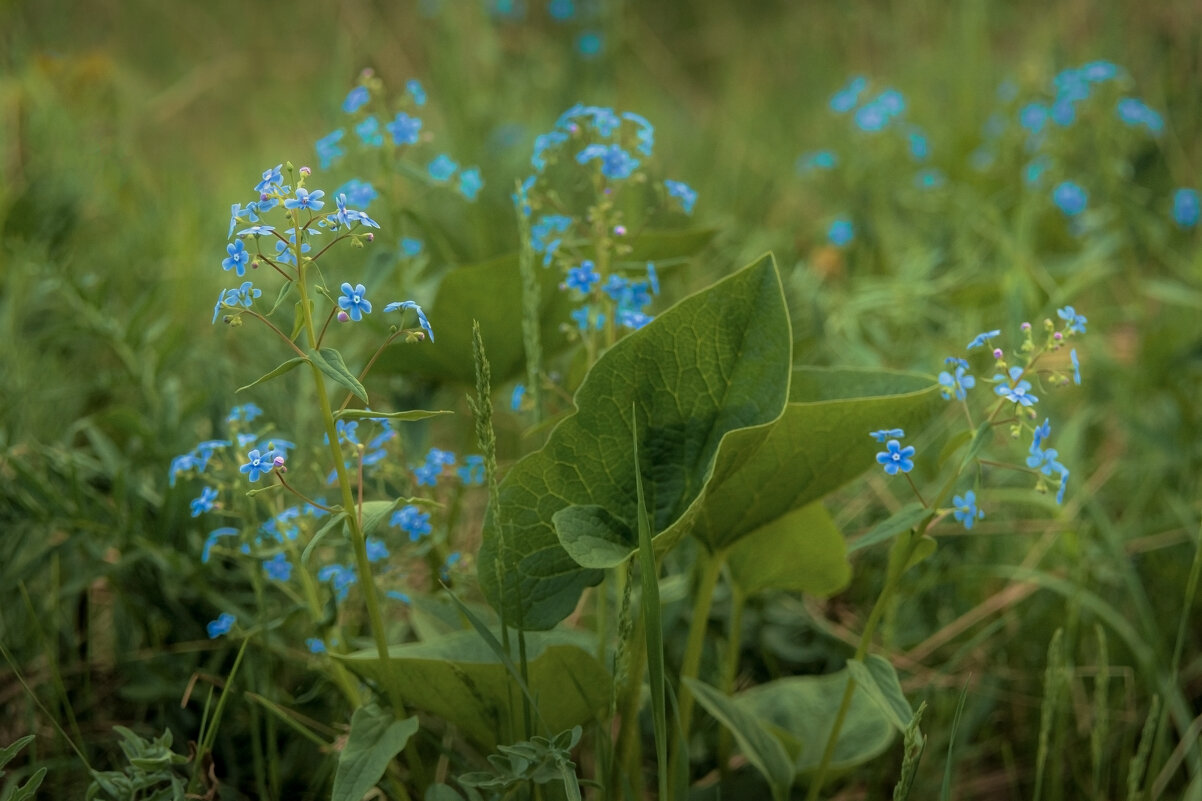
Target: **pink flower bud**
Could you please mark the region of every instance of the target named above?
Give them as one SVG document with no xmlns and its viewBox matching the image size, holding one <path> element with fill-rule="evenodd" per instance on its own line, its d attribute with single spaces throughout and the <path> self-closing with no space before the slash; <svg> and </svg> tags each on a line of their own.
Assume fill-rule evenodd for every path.
<svg viewBox="0 0 1202 801">
<path fill-rule="evenodd" d="M 307 166 L 302 166 L 299 170 L 300 174 L 304 176 L 309 176 L 312 172 L 311 168 Z"/>
<path fill-rule="evenodd" d="M 258 269 L 260 265 L 259 261 L 257 260 L 253 260 L 250 265 L 251 269 Z"/>
<path fill-rule="evenodd" d="M 374 233 L 370 232 L 366 233 L 366 238 L 369 243 L 374 241 Z"/>
<path fill-rule="evenodd" d="M 627 228 L 623 225 L 618 225 L 614 227 L 613 232 L 616 236 L 625 236 L 627 233 Z"/>
<path fill-rule="evenodd" d="M 283 468 L 285 465 L 285 458 L 281 455 L 276 455 L 273 460 L 273 466 L 278 469 L 279 468 Z"/>
<path fill-rule="evenodd" d="M 1020 327 L 1021 327 L 1021 330 L 1025 331 L 1029 331 L 1031 328 L 1031 324 L 1028 322 L 1023 322 Z"/>
<path fill-rule="evenodd" d="M 1063 339 L 1063 333 L 1057 330 L 1053 335 L 1053 339 L 1058 342 Z"/>
<path fill-rule="evenodd" d="M 348 313 L 345 311 L 339 311 L 337 315 L 337 320 L 343 323 L 348 322 L 350 318 Z"/>
<path fill-rule="evenodd" d="M 1000 360 L 1003 356 L 1003 352 L 1001 348 L 997 348 L 993 350 L 993 355 L 996 360 Z"/>
</svg>

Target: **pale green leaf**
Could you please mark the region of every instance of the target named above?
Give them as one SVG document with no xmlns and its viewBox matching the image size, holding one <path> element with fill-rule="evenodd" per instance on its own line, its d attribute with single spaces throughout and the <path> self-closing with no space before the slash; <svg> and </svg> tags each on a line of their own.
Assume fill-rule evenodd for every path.
<svg viewBox="0 0 1202 801">
<path fill-rule="evenodd" d="M 398 721 L 391 713 L 373 704 L 368 704 L 355 710 L 352 716 L 350 733 L 345 747 L 339 755 L 331 801 L 359 801 L 382 778 L 389 764 L 418 730 L 419 720 L 415 715 Z"/>
</svg>

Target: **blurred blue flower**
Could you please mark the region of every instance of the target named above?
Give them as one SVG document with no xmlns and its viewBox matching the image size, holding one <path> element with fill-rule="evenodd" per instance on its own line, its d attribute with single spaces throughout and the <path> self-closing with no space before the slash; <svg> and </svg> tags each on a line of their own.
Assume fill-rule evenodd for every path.
<svg viewBox="0 0 1202 801">
<path fill-rule="evenodd" d="M 380 539 L 373 537 L 368 537 L 365 542 L 367 559 L 371 564 L 388 558 L 390 553 L 385 543 Z"/>
<path fill-rule="evenodd" d="M 524 384 L 519 383 L 515 385 L 511 395 L 510 404 L 511 410 L 516 412 L 521 411 L 522 406 L 522 402 L 526 392 L 526 388 Z"/>
<path fill-rule="evenodd" d="M 319 638 L 312 637 L 306 639 L 305 643 L 309 651 L 314 654 L 321 654 L 327 652 L 327 645 Z"/>
<path fill-rule="evenodd" d="M 413 99 L 417 106 L 424 106 L 427 100 L 427 96 L 425 91 L 420 82 L 416 79 L 409 79 L 406 84 L 406 90 Z"/>
<path fill-rule="evenodd" d="M 646 265 L 647 275 L 647 281 L 652 293 L 656 295 L 660 294 L 660 286 L 656 269 L 653 262 L 648 261 Z"/>
<path fill-rule="evenodd" d="M 386 305 L 383 310 L 384 312 L 397 311 L 403 311 L 409 309 L 413 309 L 418 317 L 419 324 L 429 338 L 430 342 L 434 342 L 434 336 L 429 322 L 426 315 L 421 307 L 415 302 L 410 300 L 402 302 L 392 302 Z"/>
<path fill-rule="evenodd" d="M 929 154 L 929 143 L 926 137 L 920 130 L 915 129 L 908 133 L 908 144 L 911 155 L 917 160 L 925 160 Z"/>
<path fill-rule="evenodd" d="M 448 182 L 458 169 L 458 164 L 445 154 L 440 154 L 427 166 L 428 173 L 433 180 L 437 182 Z"/>
<path fill-rule="evenodd" d="M 368 89 L 363 86 L 357 86 L 349 92 L 342 106 L 342 110 L 347 113 L 353 113 L 370 101 L 370 95 Z"/>
<path fill-rule="evenodd" d="M 1087 318 L 1077 313 L 1073 306 L 1066 306 L 1057 310 L 1057 315 L 1067 323 L 1067 331 L 1074 333 L 1082 334 L 1086 333 L 1086 328 Z"/>
<path fill-rule="evenodd" d="M 1069 98 L 1059 98 L 1052 104 L 1050 115 L 1052 120 L 1058 125 L 1062 127 L 1067 127 L 1073 124 L 1076 118 L 1076 111 L 1074 103 Z"/>
<path fill-rule="evenodd" d="M 554 130 L 535 137 L 531 162 L 533 167 L 540 172 L 546 167 L 545 151 L 569 140 L 569 135 L 562 131 Z"/>
<path fill-rule="evenodd" d="M 344 129 L 339 129 L 317 140 L 315 144 L 315 149 L 320 161 L 321 169 L 327 169 L 334 161 L 346 154 L 338 144 L 345 134 Z"/>
<path fill-rule="evenodd" d="M 191 517 L 197 517 L 201 514 L 212 511 L 218 498 L 218 493 L 216 489 L 207 486 L 202 489 L 202 495 L 190 501 Z"/>
<path fill-rule="evenodd" d="M 875 101 L 858 108 L 854 116 L 854 120 L 857 127 L 866 132 L 877 132 L 884 129 L 890 121 L 890 117 L 886 109 Z"/>
<path fill-rule="evenodd" d="M 838 218 L 831 223 L 827 232 L 827 238 L 830 243 L 838 247 L 844 246 L 851 242 L 854 237 L 854 227 L 852 221 L 846 218 Z"/>
<path fill-rule="evenodd" d="M 601 173 L 608 178 L 618 180 L 628 178 L 639 165 L 639 161 L 630 156 L 626 151 L 617 144 L 606 145 L 594 144 L 586 147 L 575 158 L 581 165 L 598 158 L 601 162 Z"/>
<path fill-rule="evenodd" d="M 390 519 L 390 526 L 400 528 L 408 534 L 411 541 L 416 542 L 433 531 L 429 521 L 429 514 L 421 512 L 416 506 L 407 505 L 393 513 Z"/>
<path fill-rule="evenodd" d="M 353 567 L 336 563 L 324 566 L 318 570 L 317 579 L 322 582 L 331 581 L 336 599 L 340 601 L 345 599 L 351 585 L 357 583 L 358 577 Z"/>
<path fill-rule="evenodd" d="M 1123 98 L 1117 102 L 1116 111 L 1121 121 L 1130 126 L 1134 127 L 1142 125 L 1155 135 L 1163 131 L 1164 124 L 1161 115 L 1136 98 Z"/>
<path fill-rule="evenodd" d="M 636 149 L 644 155 L 648 157 L 652 155 L 654 142 L 654 127 L 647 119 L 636 113 L 627 111 L 621 114 L 622 118 L 635 123 L 638 127 L 636 134 L 638 142 Z"/>
<path fill-rule="evenodd" d="M 420 254 L 423 248 L 423 244 L 421 240 L 410 237 L 403 237 L 400 242 L 400 249 L 405 256 L 411 258 Z"/>
<path fill-rule="evenodd" d="M 998 374 L 993 376 L 993 380 L 1002 382 L 994 387 L 995 393 L 1014 403 L 1027 407 L 1031 407 L 1038 401 L 1038 397 L 1030 393 L 1032 386 L 1029 381 L 1021 378 L 1025 370 L 1019 366 L 1012 366 L 1009 370 L 1009 381 L 1005 375 Z"/>
<path fill-rule="evenodd" d="M 549 240 L 554 234 L 566 232 L 573 223 L 572 218 L 565 215 L 553 214 L 551 215 L 542 215 L 537 223 L 531 227 L 531 234 L 532 246 L 536 253 L 548 250 Z"/>
<path fill-rule="evenodd" d="M 270 579 L 277 581 L 285 582 L 289 580 L 292 572 L 293 566 L 282 552 L 278 552 L 271 559 L 263 561 L 263 568 Z"/>
<path fill-rule="evenodd" d="M 593 262 L 585 259 L 579 266 L 569 269 L 567 279 L 564 286 L 570 289 L 574 289 L 585 295 L 589 294 L 594 284 L 600 281 L 600 275 L 595 271 Z"/>
<path fill-rule="evenodd" d="M 898 472 L 909 473 L 913 468 L 913 458 L 916 449 L 912 446 L 902 447 L 897 439 L 891 439 L 886 444 L 886 451 L 877 453 L 876 459 L 883 467 L 886 474 L 895 476 Z"/>
<path fill-rule="evenodd" d="M 463 170 L 460 174 L 459 191 L 462 195 L 470 201 L 475 201 L 479 192 L 483 188 L 483 183 L 479 167 L 472 167 Z"/>
<path fill-rule="evenodd" d="M 1200 212 L 1199 194 L 1196 190 L 1189 188 L 1179 188 L 1174 194 L 1172 216 L 1177 225 L 1183 228 L 1190 228 L 1196 226 L 1199 220 Z"/>
<path fill-rule="evenodd" d="M 870 432 L 870 436 L 878 442 L 883 443 L 892 438 L 901 439 L 905 437 L 904 429 L 896 428 L 898 429 L 889 429 Z"/>
<path fill-rule="evenodd" d="M 830 109 L 836 113 L 842 114 L 851 110 L 857 105 L 859 96 L 867 86 L 867 79 L 861 76 L 856 76 L 848 84 L 833 95 L 829 102 Z"/>
<path fill-rule="evenodd" d="M 915 175 L 915 184 L 922 189 L 927 189 L 936 188 L 942 186 L 946 183 L 946 177 L 944 173 L 937 168 L 928 168 L 920 171 Z"/>
<path fill-rule="evenodd" d="M 1081 186 L 1072 181 L 1064 181 L 1057 185 L 1053 191 L 1052 196 L 1053 202 L 1066 216 L 1073 217 L 1083 212 L 1087 206 L 1088 200 L 1088 194 Z"/>
<path fill-rule="evenodd" d="M 977 506 L 974 491 L 968 489 L 963 496 L 955 495 L 953 499 L 953 516 L 955 520 L 963 524 L 966 530 L 971 530 L 977 519 L 982 519 L 986 516 Z"/>
<path fill-rule="evenodd" d="M 1050 159 L 1046 156 L 1040 156 L 1027 164 L 1024 170 L 1024 178 L 1027 184 L 1032 185 L 1037 183 L 1042 175 L 1049 167 L 1051 163 Z"/>
<path fill-rule="evenodd" d="M 208 563 L 211 555 L 211 550 L 218 539 L 224 537 L 235 536 L 239 534 L 239 530 L 231 527 L 223 527 L 212 531 L 206 538 L 202 551 L 202 563 Z"/>
<path fill-rule="evenodd" d="M 1073 369 L 1073 378 L 1076 385 L 1081 385 L 1081 380 L 1080 365 L 1078 355 L 1076 349 L 1070 349 L 1070 359 Z"/>
<path fill-rule="evenodd" d="M 687 215 L 691 215 L 697 198 L 697 193 L 685 183 L 672 180 L 665 180 L 664 183 L 670 196 L 680 199 L 682 209 Z"/>
<path fill-rule="evenodd" d="M 548 12 L 552 18 L 558 21 L 566 21 L 572 19 L 575 14 L 575 6 L 573 0 L 550 0 L 548 7 Z"/>
<path fill-rule="evenodd" d="M 392 137 L 394 144 L 398 146 L 415 144 L 419 141 L 419 137 L 423 122 L 420 118 L 413 117 L 403 112 L 398 112 L 393 121 L 389 122 L 385 127 Z"/>
<path fill-rule="evenodd" d="M 1022 127 L 1033 134 L 1038 134 L 1042 132 L 1046 125 L 1049 115 L 1047 107 L 1040 103 L 1036 102 L 1032 102 L 1023 107 L 1019 113 L 1019 120 Z"/>
<path fill-rule="evenodd" d="M 1060 480 L 1059 486 L 1056 497 L 1057 504 L 1062 504 L 1064 499 L 1065 493 L 1070 472 L 1064 465 L 1058 465 L 1059 476 Z"/>
<path fill-rule="evenodd" d="M 364 313 L 371 313 L 372 305 L 365 296 L 366 290 L 363 284 L 353 286 L 344 282 L 341 286 L 342 295 L 338 299 L 338 306 L 350 315 L 351 320 L 357 322 L 361 320 Z"/>
<path fill-rule="evenodd" d="M 379 123 L 377 118 L 373 115 L 367 117 L 355 126 L 355 131 L 362 142 L 366 145 L 374 147 L 382 146 L 383 142 L 383 136 L 379 131 Z"/>
<path fill-rule="evenodd" d="M 586 58 L 593 58 L 600 54 L 603 44 L 603 40 L 601 34 L 596 31 L 585 31 L 578 36 L 575 42 L 575 47 L 578 53 Z"/>
<path fill-rule="evenodd" d="M 209 622 L 206 626 L 207 633 L 212 640 L 218 637 L 229 633 L 236 621 L 236 617 L 228 612 L 222 612 L 217 619 Z"/>
<path fill-rule="evenodd" d="M 795 168 L 798 173 L 804 173 L 809 171 L 834 169 L 838 163 L 838 158 L 834 151 L 828 150 L 819 150 L 803 154 L 798 157 Z"/>
<path fill-rule="evenodd" d="M 485 478 L 484 456 L 476 454 L 469 454 L 464 457 L 464 464 L 457 469 L 457 474 L 464 485 L 483 485 Z"/>
</svg>

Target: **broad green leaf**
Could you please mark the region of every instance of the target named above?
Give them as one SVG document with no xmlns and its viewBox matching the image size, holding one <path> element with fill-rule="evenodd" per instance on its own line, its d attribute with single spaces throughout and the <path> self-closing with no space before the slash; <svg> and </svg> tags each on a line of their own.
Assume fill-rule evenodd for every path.
<svg viewBox="0 0 1202 801">
<path fill-rule="evenodd" d="M 390 647 L 390 661 L 381 661 L 373 648 L 343 657 L 345 665 L 364 678 L 378 683 L 385 695 L 399 697 L 407 708 L 423 710 L 452 724 L 486 750 L 496 748 L 499 733 L 518 729 L 521 715 L 520 690 L 496 655 L 475 631 L 461 631 L 430 641 Z M 585 632 L 557 631 L 526 634 L 529 687 L 552 733 L 589 721 L 609 703 L 612 678 L 591 652 L 595 647 L 595 638 Z M 515 699 L 514 709 L 507 708 L 509 698 Z M 510 658 L 517 659 L 516 647 Z"/>
<path fill-rule="evenodd" d="M 931 515 L 930 511 L 920 503 L 916 501 L 904 506 L 880 523 L 875 526 L 868 532 L 854 541 L 848 548 L 849 553 L 892 539 L 903 532 L 914 529 L 925 518 Z"/>
<path fill-rule="evenodd" d="M 419 724 L 416 715 L 399 721 L 389 712 L 371 703 L 355 710 L 352 717 L 350 733 L 345 747 L 339 755 L 331 801 L 358 801 L 383 777 L 388 765 L 418 730 Z"/>
<path fill-rule="evenodd" d="M 600 581 L 601 570 L 579 566 L 559 542 L 553 519 L 558 511 L 573 506 L 602 507 L 621 524 L 600 540 L 627 540 L 627 553 L 635 551 L 636 502 L 632 423 L 633 407 L 640 419 L 639 458 L 653 531 L 659 532 L 656 548 L 668 546 L 686 531 L 685 514 L 706 483 L 722 438 L 732 431 L 769 423 L 779 416 L 788 394 L 791 335 L 779 278 L 772 258 L 768 256 L 675 305 L 647 326 L 618 342 L 594 365 L 576 395 L 577 412 L 557 424 L 544 447 L 517 463 L 499 485 L 499 509 L 490 508 L 480 555 L 480 579 L 489 600 L 509 624 L 528 629 L 548 629 L 572 612 L 583 589 Z M 600 517 L 577 511 L 559 519 L 571 525 L 562 533 L 569 538 L 584 531 L 594 540 Z"/>
<path fill-rule="evenodd" d="M 450 410 L 410 410 L 387 413 L 361 409 L 343 409 L 335 412 L 333 416 L 338 419 L 351 420 L 368 420 L 385 419 L 403 421 L 416 421 L 454 413 Z"/>
<path fill-rule="evenodd" d="M 368 536 L 377 536 L 387 524 L 393 510 L 401 504 L 402 499 L 390 501 L 367 501 L 362 504 L 362 511 L 361 520 L 363 533 Z M 345 531 L 349 536 L 349 530 Z"/>
<path fill-rule="evenodd" d="M 241 392 L 289 372 L 301 364 L 308 360 L 301 357 L 295 357 L 284 362 L 269 372 L 247 385 L 237 388 L 236 392 Z"/>
<path fill-rule="evenodd" d="M 848 660 L 847 669 L 856 682 L 858 688 L 862 688 L 878 706 L 899 733 L 905 733 L 914 716 L 913 710 L 905 697 L 895 670 L 889 661 L 875 654 L 870 654 L 864 661 Z"/>
<path fill-rule="evenodd" d="M 770 589 L 795 591 L 823 597 L 831 595 L 846 586 L 852 576 L 845 541 L 821 501 L 815 501 L 802 508 L 789 512 L 745 536 L 728 550 L 727 562 L 734 582 L 748 596 Z"/>
<path fill-rule="evenodd" d="M 756 686 L 733 697 L 734 704 L 775 732 L 794 759 L 794 768 L 798 775 L 809 773 L 817 768 L 838 711 L 849 674 L 846 669 L 836 673 L 818 676 L 787 677 Z M 830 770 L 843 771 L 876 758 L 892 743 L 895 733 L 895 726 L 867 692 L 857 686 L 836 744 Z"/>
<path fill-rule="evenodd" d="M 699 703 L 716 719 L 730 731 L 746 757 L 760 772 L 770 784 L 775 799 L 786 799 L 795 775 L 793 760 L 780 740 L 761 721 L 757 716 L 718 690 L 696 679 L 685 676 L 683 680 Z"/>
<path fill-rule="evenodd" d="M 370 403 L 365 389 L 355 376 L 349 371 L 340 353 L 332 348 L 323 348 L 318 351 L 314 349 L 307 350 L 308 358 L 326 375 L 349 391 L 365 403 Z"/>
<path fill-rule="evenodd" d="M 630 544 L 633 537 L 626 522 L 609 513 L 604 507 L 592 505 L 579 505 L 562 508 L 552 516 L 552 523 L 559 535 L 561 544 L 576 563 L 584 567 L 605 568 L 621 563 L 630 554 Z"/>
</svg>

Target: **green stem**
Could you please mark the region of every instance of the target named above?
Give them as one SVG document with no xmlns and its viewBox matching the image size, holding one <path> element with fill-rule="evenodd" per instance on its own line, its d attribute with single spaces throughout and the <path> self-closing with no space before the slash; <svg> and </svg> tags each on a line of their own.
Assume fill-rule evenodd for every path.
<svg viewBox="0 0 1202 801">
<path fill-rule="evenodd" d="M 706 555 L 700 561 L 700 572 L 690 622 L 690 628 L 681 667 L 678 702 L 679 710 L 679 736 L 673 741 L 676 745 L 670 765 L 669 778 L 676 777 L 682 759 L 687 762 L 688 756 L 687 752 L 694 700 L 683 679 L 688 678 L 698 678 L 713 593 L 726 558 L 725 550 Z"/>
<path fill-rule="evenodd" d="M 720 689 L 728 696 L 733 694 L 736 675 L 739 661 L 743 619 L 746 600 L 745 594 L 732 581 L 731 586 L 731 609 L 726 650 Z M 729 762 L 732 745 L 731 733 L 723 726 L 719 733 L 719 739 L 717 748 L 720 774 L 725 778 L 729 773 Z"/>
</svg>

